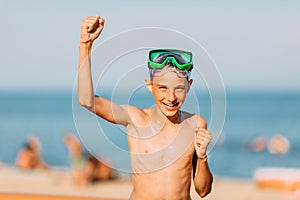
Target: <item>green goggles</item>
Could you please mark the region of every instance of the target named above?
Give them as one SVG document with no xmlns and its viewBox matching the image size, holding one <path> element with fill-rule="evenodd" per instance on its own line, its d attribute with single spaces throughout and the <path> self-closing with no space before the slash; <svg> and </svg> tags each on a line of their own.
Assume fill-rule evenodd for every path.
<svg viewBox="0 0 300 200">
<path fill-rule="evenodd" d="M 156 49 L 149 51 L 148 62 L 148 67 L 154 69 L 160 69 L 169 64 L 181 70 L 188 70 L 192 69 L 193 65 L 192 58 L 193 56 L 191 52 L 181 50 L 173 49 Z"/>
</svg>

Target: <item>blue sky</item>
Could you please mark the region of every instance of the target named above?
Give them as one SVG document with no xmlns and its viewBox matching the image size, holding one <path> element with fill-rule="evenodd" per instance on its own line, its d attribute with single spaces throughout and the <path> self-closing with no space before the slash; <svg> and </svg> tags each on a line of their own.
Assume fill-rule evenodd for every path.
<svg viewBox="0 0 300 200">
<path fill-rule="evenodd" d="M 204 47 L 217 65 L 227 90 L 300 90 L 300 53 L 300 3 L 296 1 L 225 1 L 173 1 L 123 1 L 119 0 L 111 1 L 90 0 L 80 1 L 0 0 L 0 24 L 1 28 L 0 47 L 1 61 L 0 90 L 72 90 L 77 68 L 80 24 L 83 17 L 89 15 L 101 15 L 107 20 L 101 39 L 103 40 L 127 30 L 145 27 L 159 27 L 171 29 L 181 32 L 192 38 Z"/>
</svg>

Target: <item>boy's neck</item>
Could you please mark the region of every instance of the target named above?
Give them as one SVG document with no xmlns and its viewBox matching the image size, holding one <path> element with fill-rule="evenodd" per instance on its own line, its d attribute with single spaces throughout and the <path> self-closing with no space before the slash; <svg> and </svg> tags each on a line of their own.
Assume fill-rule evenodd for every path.
<svg viewBox="0 0 300 200">
<path fill-rule="evenodd" d="M 181 111 L 179 110 L 174 116 L 168 117 L 163 114 L 158 108 L 156 108 L 153 114 L 153 119 L 161 126 L 165 126 L 169 127 L 170 126 L 174 126 L 181 123 Z"/>
</svg>

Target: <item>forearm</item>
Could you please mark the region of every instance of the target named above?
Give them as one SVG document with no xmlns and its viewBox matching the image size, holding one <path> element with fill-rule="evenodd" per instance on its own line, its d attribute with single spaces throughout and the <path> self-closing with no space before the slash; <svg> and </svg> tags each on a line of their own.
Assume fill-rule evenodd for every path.
<svg viewBox="0 0 300 200">
<path fill-rule="evenodd" d="M 109 100 L 102 97 L 95 97 L 93 86 L 91 68 L 91 45 L 85 44 L 79 44 L 79 55 L 78 78 L 78 99 L 80 104 L 92 112 L 96 114 L 106 120 L 112 123 L 122 124 L 124 125 L 128 124 L 129 118 L 127 110 Z"/>
<path fill-rule="evenodd" d="M 202 159 L 201 158 L 197 158 L 197 165 L 194 180 L 194 184 L 196 192 L 202 197 L 204 197 L 211 192 L 212 183 L 213 181 L 213 177 L 209 169 L 207 161 L 207 157 Z"/>
<path fill-rule="evenodd" d="M 80 44 L 79 47 L 79 55 L 78 76 L 78 99 L 80 104 L 85 107 L 91 110 L 94 106 L 94 92 L 92 80 L 91 69 L 91 56 L 90 58 L 92 44 Z"/>
</svg>

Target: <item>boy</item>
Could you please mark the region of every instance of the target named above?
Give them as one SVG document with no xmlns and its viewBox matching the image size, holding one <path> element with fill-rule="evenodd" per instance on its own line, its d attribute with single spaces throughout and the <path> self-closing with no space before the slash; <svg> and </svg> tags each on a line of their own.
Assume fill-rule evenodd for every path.
<svg viewBox="0 0 300 200">
<path fill-rule="evenodd" d="M 78 98 L 81 105 L 102 118 L 112 123 L 126 126 L 128 143 L 131 154 L 132 179 L 133 189 L 130 199 L 135 200 L 175 199 L 182 200 L 190 199 L 190 191 L 192 172 L 195 189 L 198 194 L 203 197 L 210 193 L 213 178 L 208 166 L 206 152 L 209 144 L 212 138 L 210 133 L 206 128 L 206 123 L 205 119 L 198 115 L 180 111 L 180 109 L 190 88 L 192 81 L 189 76 L 192 68 L 192 55 L 188 52 L 177 50 L 154 50 L 149 53 L 149 58 L 148 63 L 150 75 L 150 80 L 145 80 L 149 91 L 153 94 L 156 106 L 152 108 L 141 109 L 128 105 L 118 105 L 107 99 L 95 95 L 93 89 L 90 58 L 92 44 L 98 37 L 102 31 L 104 26 L 104 19 L 97 16 L 87 17 L 82 21 L 79 51 L 78 88 Z"/>
</svg>

